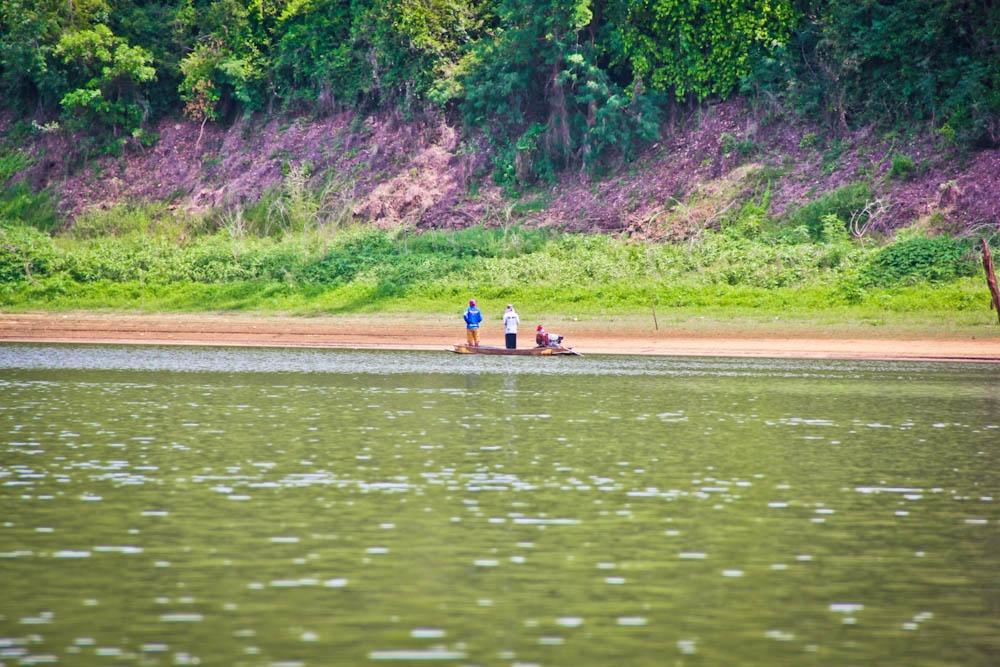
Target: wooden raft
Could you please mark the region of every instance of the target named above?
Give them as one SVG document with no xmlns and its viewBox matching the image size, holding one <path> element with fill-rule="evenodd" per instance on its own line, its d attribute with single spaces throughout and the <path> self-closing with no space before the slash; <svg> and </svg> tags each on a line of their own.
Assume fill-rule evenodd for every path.
<svg viewBox="0 0 1000 667">
<path fill-rule="evenodd" d="M 466 344 L 455 344 L 452 351 L 459 354 L 511 355 L 514 356 L 544 356 L 567 355 L 582 356 L 568 347 L 536 347 L 532 348 L 508 349 L 502 347 L 488 346 L 470 346 Z"/>
</svg>

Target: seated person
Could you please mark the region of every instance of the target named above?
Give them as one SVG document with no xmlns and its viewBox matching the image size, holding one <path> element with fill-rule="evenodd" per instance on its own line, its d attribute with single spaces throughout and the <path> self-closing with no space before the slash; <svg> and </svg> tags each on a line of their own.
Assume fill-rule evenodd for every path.
<svg viewBox="0 0 1000 667">
<path fill-rule="evenodd" d="M 540 323 L 536 328 L 536 346 L 540 347 L 544 347 L 548 346 L 549 342 L 549 336 L 542 325 Z"/>
<path fill-rule="evenodd" d="M 541 347 L 559 347 L 563 339 L 563 336 L 556 334 L 546 332 L 542 325 L 538 325 L 536 329 L 536 346 Z"/>
</svg>

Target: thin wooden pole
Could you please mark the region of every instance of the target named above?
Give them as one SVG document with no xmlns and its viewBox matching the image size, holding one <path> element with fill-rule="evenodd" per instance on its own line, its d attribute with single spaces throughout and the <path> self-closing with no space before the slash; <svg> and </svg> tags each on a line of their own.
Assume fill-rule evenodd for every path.
<svg viewBox="0 0 1000 667">
<path fill-rule="evenodd" d="M 994 270 L 991 254 L 987 240 L 981 239 L 983 254 L 983 264 L 986 275 L 987 281 L 991 294 L 991 306 L 997 313 L 999 323 L 1000 321 L 1000 290 L 998 287 L 997 279 Z"/>
<path fill-rule="evenodd" d="M 656 312 L 655 303 L 655 299 L 651 304 L 655 330 L 658 331 L 658 322 Z"/>
</svg>

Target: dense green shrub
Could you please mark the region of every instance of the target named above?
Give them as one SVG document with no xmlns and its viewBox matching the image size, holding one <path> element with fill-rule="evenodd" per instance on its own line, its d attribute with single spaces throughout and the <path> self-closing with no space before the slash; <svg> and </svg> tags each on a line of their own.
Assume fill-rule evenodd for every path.
<svg viewBox="0 0 1000 667">
<path fill-rule="evenodd" d="M 614 54 L 631 64 L 634 77 L 647 81 L 653 89 L 670 92 L 677 100 L 692 97 L 702 100 L 711 95 L 727 95 L 750 71 L 753 60 L 785 42 L 797 19 L 790 0 L 717 0 L 713 2 L 691 2 L 687 0 L 640 0 L 612 4 L 612 8 L 622 13 L 611 18 L 611 29 L 620 35 L 622 55 Z"/>
<path fill-rule="evenodd" d="M 322 284 L 336 284 L 348 282 L 363 271 L 381 263 L 391 263 L 398 257 L 398 250 L 386 232 L 375 229 L 366 229 L 349 233 L 320 257 L 302 267 L 300 277 L 304 282 Z"/>
<path fill-rule="evenodd" d="M 13 223 L 30 226 L 43 231 L 50 231 L 56 228 L 61 222 L 54 202 L 49 192 L 45 190 L 35 193 L 26 182 L 20 181 L 0 190 L 0 223 Z"/>
<path fill-rule="evenodd" d="M 861 273 L 862 280 L 869 284 L 879 286 L 890 286 L 924 281 L 929 282 L 946 282 L 972 273 L 974 265 L 966 255 L 968 248 L 964 241 L 942 236 L 930 238 L 917 236 L 898 240 L 876 252 L 866 263 Z"/>
<path fill-rule="evenodd" d="M 825 220 L 830 215 L 834 216 L 845 224 L 851 221 L 854 216 L 861 213 L 872 198 L 872 189 L 867 183 L 857 182 L 842 187 L 827 193 L 792 212 L 788 217 L 786 222 L 790 227 L 805 226 L 814 240 L 822 239 Z"/>
<path fill-rule="evenodd" d="M 145 99 L 142 86 L 155 78 L 157 72 L 152 65 L 153 55 L 142 46 L 134 46 L 112 32 L 106 25 L 100 23 L 90 27 L 64 32 L 55 48 L 55 53 L 67 66 L 73 80 L 79 81 L 80 85 L 67 91 L 60 101 L 66 120 L 70 127 L 98 136 L 105 132 L 115 135 L 110 146 L 114 150 L 120 149 L 129 136 L 141 137 L 140 126 L 143 120 Z"/>
<path fill-rule="evenodd" d="M 27 227 L 9 227 L 0 225 L 0 283 L 24 280 L 47 274 L 57 262 L 57 256 L 51 238 L 38 230 Z"/>
<path fill-rule="evenodd" d="M 17 150 L 4 150 L 0 152 L 0 187 L 3 187 L 9 179 L 30 165 L 31 160 L 25 152 Z"/>
<path fill-rule="evenodd" d="M 888 171 L 888 178 L 904 181 L 910 180 L 916 171 L 916 166 L 912 158 L 904 154 L 896 154 L 892 156 L 890 169 Z"/>
</svg>

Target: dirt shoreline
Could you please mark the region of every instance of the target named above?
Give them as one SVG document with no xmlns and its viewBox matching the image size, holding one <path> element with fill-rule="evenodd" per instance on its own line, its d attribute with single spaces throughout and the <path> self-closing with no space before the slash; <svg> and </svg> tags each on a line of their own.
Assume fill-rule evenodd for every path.
<svg viewBox="0 0 1000 667">
<path fill-rule="evenodd" d="M 297 347 L 375 349 L 445 350 L 464 339 L 461 324 L 441 316 L 378 315 L 312 318 L 234 315 L 161 315 L 70 313 L 0 313 L 0 342 Z M 894 360 L 944 360 L 1000 363 L 1000 339 L 968 336 L 940 337 L 861 337 L 851 334 L 822 336 L 807 332 L 771 333 L 728 331 L 709 332 L 676 330 L 652 332 L 592 321 L 560 323 L 556 328 L 580 353 L 601 354 Z M 498 326 L 484 329 L 483 344 L 503 344 Z M 526 346 L 533 332 L 525 330 L 521 335 L 521 346 Z"/>
</svg>

